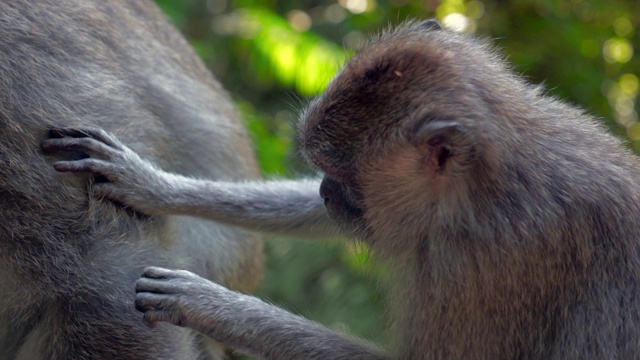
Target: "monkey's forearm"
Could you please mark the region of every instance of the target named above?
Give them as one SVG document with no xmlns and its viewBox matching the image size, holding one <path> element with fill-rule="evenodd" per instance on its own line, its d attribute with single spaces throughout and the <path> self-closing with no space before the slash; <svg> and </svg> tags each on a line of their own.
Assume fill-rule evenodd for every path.
<svg viewBox="0 0 640 360">
<path fill-rule="evenodd" d="M 319 194 L 320 180 L 294 180 L 242 182 L 221 182 L 195 179 L 163 171 L 140 157 L 111 134 L 100 129 L 90 128 L 79 129 L 68 128 L 51 130 L 51 138 L 42 142 L 43 150 L 50 153 L 65 150 L 82 151 L 92 156 L 85 159 L 55 162 L 54 167 L 60 172 L 86 172 L 98 174 L 106 178 L 108 182 L 93 184 L 93 191 L 99 197 L 113 200 L 149 215 L 174 214 L 196 216 L 253 230 L 286 235 L 325 237 L 337 234 L 337 225 L 329 219 Z"/>
<path fill-rule="evenodd" d="M 324 237 L 335 235 L 338 233 L 336 224 L 328 217 L 322 198 L 318 195 L 319 180 L 289 180 L 242 182 L 214 182 L 171 175 L 168 179 L 169 184 L 164 202 L 167 206 L 162 210 L 168 213 L 196 216 L 254 230 L 279 234 Z"/>
<path fill-rule="evenodd" d="M 229 346 L 261 358 L 270 359 L 341 359 L 358 360 L 389 359 L 390 357 L 382 350 L 364 341 L 334 332 L 318 324 L 287 312 L 287 311 L 266 303 L 256 298 L 225 289 L 223 294 L 217 293 L 215 303 L 203 309 L 203 313 L 189 317 L 193 322 L 188 325 Z M 221 306 L 222 301 L 226 302 L 228 306 Z"/>
</svg>

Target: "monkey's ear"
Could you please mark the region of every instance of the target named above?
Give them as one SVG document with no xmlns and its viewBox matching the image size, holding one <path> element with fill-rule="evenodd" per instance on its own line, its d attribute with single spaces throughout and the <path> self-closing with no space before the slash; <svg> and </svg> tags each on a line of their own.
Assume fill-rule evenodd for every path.
<svg viewBox="0 0 640 360">
<path fill-rule="evenodd" d="M 431 120 L 423 123 L 418 127 L 414 135 L 414 139 L 420 148 L 427 149 L 425 159 L 429 168 L 437 173 L 448 172 L 454 168 L 458 169 L 465 164 L 472 156 L 474 148 L 467 130 L 463 125 L 456 121 L 448 120 Z"/>
<path fill-rule="evenodd" d="M 430 19 L 420 23 L 419 26 L 421 29 L 429 31 L 433 31 L 442 30 L 442 28 L 438 21 L 434 19 Z"/>
</svg>

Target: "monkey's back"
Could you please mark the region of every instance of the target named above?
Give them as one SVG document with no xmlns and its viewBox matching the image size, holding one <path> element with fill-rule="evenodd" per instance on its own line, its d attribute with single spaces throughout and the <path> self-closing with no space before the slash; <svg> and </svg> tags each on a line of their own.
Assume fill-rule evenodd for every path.
<svg viewBox="0 0 640 360">
<path fill-rule="evenodd" d="M 424 318 L 430 319 L 428 329 L 420 335 L 421 346 L 434 349 L 431 357 L 493 358 L 497 356 L 548 359 L 587 358 L 636 358 L 640 352 L 640 170 L 638 158 L 596 120 L 579 109 L 540 93 L 539 88 L 512 88 L 512 93 L 523 90 L 515 108 L 506 108 L 499 98 L 489 102 L 491 125 L 485 128 L 492 145 L 484 155 L 496 156 L 467 174 L 468 186 L 460 217 L 452 223 L 444 218 L 435 221 L 429 241 L 436 241 L 426 259 L 418 260 L 438 282 L 420 284 L 423 298 L 431 299 L 424 310 Z M 452 283 L 443 283 L 443 277 Z"/>
<path fill-rule="evenodd" d="M 185 41 L 150 1 L 32 1 L 20 0 L 0 4 L 0 164 L 0 294 L 0 354 L 26 359 L 95 357 L 110 358 L 192 358 L 200 356 L 199 341 L 188 330 L 163 326 L 153 331 L 145 327 L 133 306 L 133 284 L 145 265 L 161 265 L 186 268 L 235 288 L 252 289 L 261 278 L 261 241 L 256 235 L 205 221 L 180 217 L 145 217 L 87 195 L 88 176 L 57 174 L 51 165 L 55 158 L 45 157 L 38 147 L 50 128 L 89 125 L 111 131 L 133 149 L 166 170 L 190 176 L 212 179 L 233 179 L 256 178 L 259 174 L 247 134 L 229 99 Z"/>
</svg>

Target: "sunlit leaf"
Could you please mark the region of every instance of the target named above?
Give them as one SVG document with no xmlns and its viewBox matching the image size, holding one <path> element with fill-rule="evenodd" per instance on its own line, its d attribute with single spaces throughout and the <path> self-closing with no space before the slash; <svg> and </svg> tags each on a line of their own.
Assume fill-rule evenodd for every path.
<svg viewBox="0 0 640 360">
<path fill-rule="evenodd" d="M 334 76 L 350 54 L 341 47 L 311 32 L 300 32 L 294 29 L 284 18 L 269 10 L 252 8 L 241 10 L 239 19 L 243 22 L 243 27 L 251 29 L 246 36 L 252 45 L 252 54 L 254 62 L 263 66 L 261 76 L 272 76 L 285 86 L 293 87 L 301 94 L 307 96 L 317 95 L 325 89 L 330 79 Z"/>
</svg>

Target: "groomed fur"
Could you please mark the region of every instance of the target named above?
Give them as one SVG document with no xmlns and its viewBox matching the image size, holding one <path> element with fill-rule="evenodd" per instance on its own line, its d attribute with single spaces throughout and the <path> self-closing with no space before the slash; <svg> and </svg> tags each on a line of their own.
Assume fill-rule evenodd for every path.
<svg viewBox="0 0 640 360">
<path fill-rule="evenodd" d="M 95 176 L 72 176 L 56 172 L 50 164 L 62 158 L 80 159 L 84 155 L 76 150 L 48 157 L 39 148 L 51 128 L 90 125 L 114 131 L 129 146 L 169 171 L 202 178 L 232 180 L 257 177 L 258 172 L 247 134 L 229 99 L 186 42 L 151 1 L 13 0 L 0 3 L 0 359 L 203 359 L 222 355 L 219 348 L 208 352 L 202 338 L 185 329 L 164 325 L 151 329 L 143 324 L 133 305 L 133 284 L 145 266 L 154 264 L 191 269 L 201 275 L 234 288 L 248 290 L 261 280 L 261 241 L 256 235 L 210 222 L 175 216 L 145 216 L 96 198 L 86 191 Z"/>
</svg>

